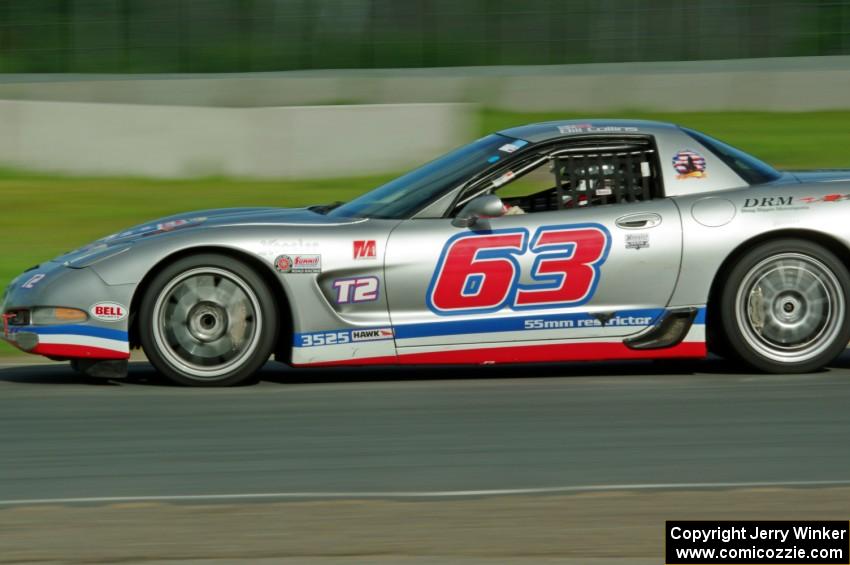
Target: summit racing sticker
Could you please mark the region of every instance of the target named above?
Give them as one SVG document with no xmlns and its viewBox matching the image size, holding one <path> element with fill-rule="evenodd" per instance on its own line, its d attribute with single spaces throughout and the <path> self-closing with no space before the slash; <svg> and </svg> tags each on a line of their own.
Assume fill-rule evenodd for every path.
<svg viewBox="0 0 850 565">
<path fill-rule="evenodd" d="M 274 264 L 276 270 L 283 273 L 321 273 L 321 254 L 312 254 L 310 255 L 280 255 L 275 259 Z"/>
<path fill-rule="evenodd" d="M 677 173 L 677 179 L 681 180 L 705 178 L 707 177 L 706 168 L 706 162 L 704 157 L 695 151 L 687 149 L 677 152 L 673 157 L 672 162 L 673 166 Z"/>
</svg>

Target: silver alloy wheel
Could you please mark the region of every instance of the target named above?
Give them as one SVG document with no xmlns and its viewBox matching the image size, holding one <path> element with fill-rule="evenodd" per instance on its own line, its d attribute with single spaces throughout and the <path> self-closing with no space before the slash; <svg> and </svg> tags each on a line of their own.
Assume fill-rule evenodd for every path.
<svg viewBox="0 0 850 565">
<path fill-rule="evenodd" d="M 229 373 L 241 366 L 257 348 L 263 326 L 261 310 L 256 294 L 244 280 L 232 272 L 217 267 L 200 267 L 185 272 L 171 280 L 158 296 L 153 309 L 153 335 L 159 351 L 172 367 L 189 376 L 200 379 L 213 379 Z"/>
<path fill-rule="evenodd" d="M 799 253 L 781 253 L 764 259 L 748 271 L 738 289 L 735 302 L 737 324 L 749 346 L 762 356 L 782 363 L 796 363 L 806 361 L 828 349 L 841 330 L 841 324 L 845 317 L 845 301 L 841 286 L 836 276 L 825 264 L 811 256 Z"/>
</svg>

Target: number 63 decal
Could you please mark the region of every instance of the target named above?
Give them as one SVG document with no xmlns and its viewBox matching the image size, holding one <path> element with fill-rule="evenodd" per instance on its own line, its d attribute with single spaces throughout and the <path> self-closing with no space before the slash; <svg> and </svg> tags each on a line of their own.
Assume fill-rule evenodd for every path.
<svg viewBox="0 0 850 565">
<path fill-rule="evenodd" d="M 508 229 L 482 233 L 461 233 L 451 238 L 445 245 L 428 289 L 427 306 L 438 315 L 449 315 L 496 311 L 506 306 L 515 310 L 549 308 L 578 305 L 591 299 L 595 291 L 599 277 L 599 268 L 606 260 L 610 246 L 610 234 L 603 225 L 592 223 L 542 226 L 534 234 L 529 244 L 529 231 L 523 228 Z M 534 258 L 528 277 L 533 282 L 521 283 L 522 271 L 518 257 L 529 254 Z"/>
</svg>

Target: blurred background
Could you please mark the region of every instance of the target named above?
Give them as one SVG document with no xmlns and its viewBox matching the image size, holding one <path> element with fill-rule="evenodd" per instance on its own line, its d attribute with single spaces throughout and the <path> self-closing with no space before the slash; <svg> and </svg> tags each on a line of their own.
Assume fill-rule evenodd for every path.
<svg viewBox="0 0 850 565">
<path fill-rule="evenodd" d="M 0 0 L 0 201 L 6 212 L 0 220 L 0 289 L 25 268 L 98 237 L 156 217 L 188 210 L 232 206 L 295 206 L 350 199 L 401 172 L 486 133 L 517 124 L 552 119 L 608 117 L 661 119 L 706 131 L 783 168 L 850 167 L 850 0 L 522 0 Z"/>
<path fill-rule="evenodd" d="M 4 72 L 37 73 L 182 73 L 274 71 L 322 69 L 407 68 L 694 60 L 771 57 L 838 55 L 850 53 L 850 2 L 843 0 L 555 0 L 151 0 L 4 0 L 0 5 L 0 69 Z"/>
</svg>

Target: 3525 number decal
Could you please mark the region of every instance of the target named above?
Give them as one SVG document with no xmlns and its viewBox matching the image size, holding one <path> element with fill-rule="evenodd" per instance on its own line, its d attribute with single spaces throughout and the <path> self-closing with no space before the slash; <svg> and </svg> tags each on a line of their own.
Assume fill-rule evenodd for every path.
<svg viewBox="0 0 850 565">
<path fill-rule="evenodd" d="M 429 308 L 440 316 L 495 311 L 505 307 L 517 310 L 563 307 L 582 304 L 592 298 L 599 279 L 599 268 L 607 258 L 611 239 L 608 230 L 599 223 L 542 226 L 534 234 L 529 243 L 529 231 L 523 228 L 500 230 L 484 233 L 460 233 L 446 243 L 428 289 L 427 302 Z M 529 253 L 534 258 L 525 284 L 521 282 L 522 274 L 519 258 Z"/>
</svg>

